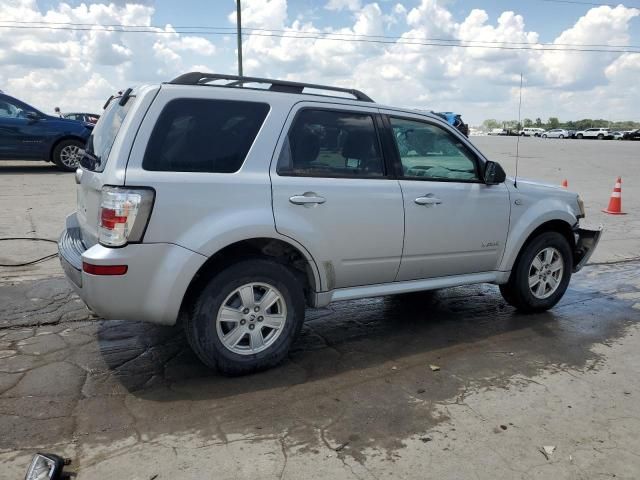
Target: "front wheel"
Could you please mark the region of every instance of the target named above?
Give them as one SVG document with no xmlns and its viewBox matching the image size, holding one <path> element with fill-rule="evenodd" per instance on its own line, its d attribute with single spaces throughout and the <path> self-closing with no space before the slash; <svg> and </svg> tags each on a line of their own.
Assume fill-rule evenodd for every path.
<svg viewBox="0 0 640 480">
<path fill-rule="evenodd" d="M 189 344 L 202 362 L 226 375 L 240 375 L 267 369 L 280 363 L 287 355 L 289 348 L 300 331 L 304 318 L 305 309 L 304 294 L 300 281 L 292 271 L 282 264 L 263 259 L 253 259 L 240 262 L 227 268 L 209 280 L 191 307 L 185 326 L 185 331 Z"/>
<path fill-rule="evenodd" d="M 541 136 L 543 137 L 542 138 L 546 139 L 547 137 L 547 135 L 545 134 Z"/>
<path fill-rule="evenodd" d="M 581 134 L 579 134 L 575 137 L 578 139 L 583 139 L 583 135 Z"/>
<path fill-rule="evenodd" d="M 55 148 L 53 152 L 52 159 L 58 168 L 64 171 L 71 172 L 76 171 L 79 165 L 82 156 L 81 151 L 84 145 L 81 141 L 71 139 L 69 140 L 65 140 L 59 143 Z"/>
<path fill-rule="evenodd" d="M 547 232 L 541 234 L 528 243 L 524 248 L 512 271 L 508 283 L 500 286 L 500 290 L 505 300 L 520 311 L 527 312 L 538 312 L 548 310 L 558 303 L 564 294 L 570 281 L 573 264 L 571 249 L 567 240 L 564 236 L 556 232 Z"/>
<path fill-rule="evenodd" d="M 602 140 L 604 139 L 604 135 L 600 134 L 597 136 L 598 140 Z"/>
<path fill-rule="evenodd" d="M 560 134 L 559 137 L 559 139 L 564 139 L 564 135 Z"/>
</svg>

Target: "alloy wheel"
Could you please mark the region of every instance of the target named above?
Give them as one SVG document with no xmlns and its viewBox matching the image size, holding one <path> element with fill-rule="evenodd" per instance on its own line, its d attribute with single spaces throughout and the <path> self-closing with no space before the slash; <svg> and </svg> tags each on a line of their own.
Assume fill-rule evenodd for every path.
<svg viewBox="0 0 640 480">
<path fill-rule="evenodd" d="M 273 286 L 265 283 L 250 283 L 241 286 L 228 295 L 222 304 L 217 314 L 216 323 L 216 331 L 219 339 L 224 346 L 233 353 L 244 355 L 255 354 L 267 349 L 273 345 L 283 331 L 287 317 L 286 303 L 282 294 Z"/>
<path fill-rule="evenodd" d="M 76 145 L 66 145 L 60 152 L 60 162 L 65 166 L 69 168 L 76 168 L 79 164 L 81 157 L 80 148 Z"/>
<path fill-rule="evenodd" d="M 554 294 L 559 287 L 563 277 L 564 271 L 564 260 L 559 250 L 553 247 L 547 247 L 540 251 L 534 258 L 529 268 L 528 281 L 529 288 L 533 296 L 538 299 L 545 299 Z"/>
</svg>

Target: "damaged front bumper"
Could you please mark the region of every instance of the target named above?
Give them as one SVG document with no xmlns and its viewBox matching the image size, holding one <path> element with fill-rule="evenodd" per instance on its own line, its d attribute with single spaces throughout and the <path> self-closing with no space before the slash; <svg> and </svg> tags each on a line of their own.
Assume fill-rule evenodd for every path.
<svg viewBox="0 0 640 480">
<path fill-rule="evenodd" d="M 574 273 L 579 271 L 586 265 L 597 246 L 601 237 L 603 230 L 602 226 L 597 229 L 576 228 L 574 232 L 576 239 L 574 253 Z"/>
</svg>

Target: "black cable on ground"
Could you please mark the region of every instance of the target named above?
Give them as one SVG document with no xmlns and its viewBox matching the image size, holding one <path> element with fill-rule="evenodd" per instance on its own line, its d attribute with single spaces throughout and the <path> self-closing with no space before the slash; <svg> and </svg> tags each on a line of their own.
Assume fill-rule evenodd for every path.
<svg viewBox="0 0 640 480">
<path fill-rule="evenodd" d="M 57 253 L 53 253 L 27 262 L 22 263 L 10 264 L 0 264 L 0 267 L 19 267 L 28 266 L 43 262 L 57 257 L 59 255 Z M 5 238 L 0 238 L 0 241 L 20 241 L 24 240 L 33 241 L 37 241 L 53 243 L 57 244 L 56 240 L 34 237 L 7 237 Z"/>
</svg>

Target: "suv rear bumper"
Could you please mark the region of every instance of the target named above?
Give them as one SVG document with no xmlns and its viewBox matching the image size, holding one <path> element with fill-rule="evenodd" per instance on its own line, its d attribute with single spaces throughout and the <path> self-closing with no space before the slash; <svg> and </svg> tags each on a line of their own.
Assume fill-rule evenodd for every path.
<svg viewBox="0 0 640 480">
<path fill-rule="evenodd" d="M 66 227 L 58 242 L 60 262 L 67 277 L 76 292 L 92 311 L 106 319 L 121 319 L 148 322 L 167 325 L 175 324 L 184 295 L 192 279 L 205 261 L 206 257 L 177 245 L 164 243 L 150 244 L 133 244 L 120 248 L 110 248 L 97 244 L 87 250 L 82 241 L 75 213 L 67 216 Z M 95 265 L 127 265 L 127 272 L 123 275 L 104 276 L 89 274 L 81 270 L 83 262 Z"/>
</svg>

